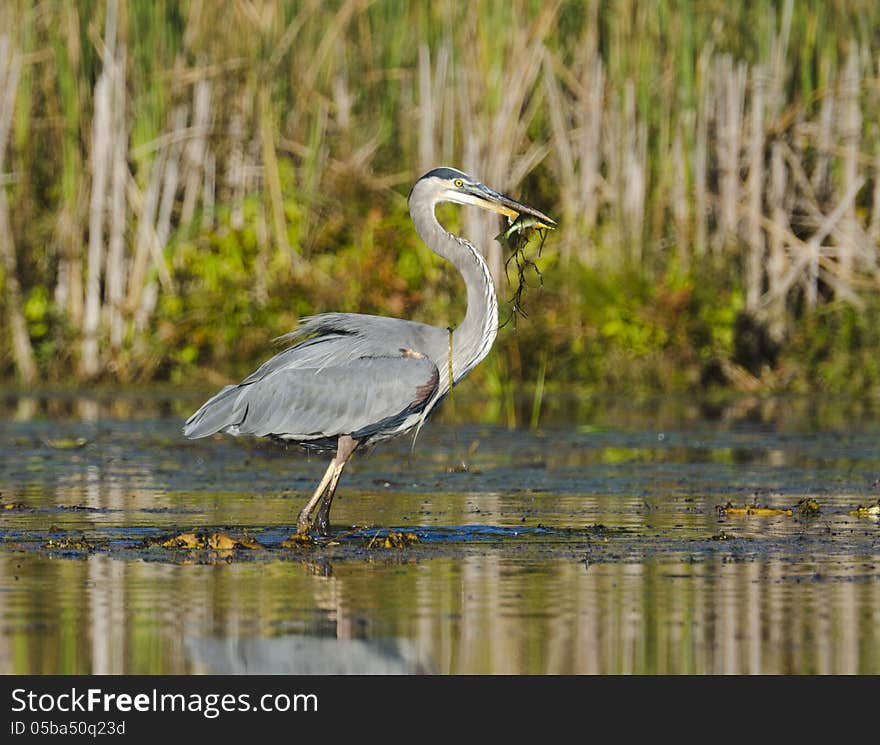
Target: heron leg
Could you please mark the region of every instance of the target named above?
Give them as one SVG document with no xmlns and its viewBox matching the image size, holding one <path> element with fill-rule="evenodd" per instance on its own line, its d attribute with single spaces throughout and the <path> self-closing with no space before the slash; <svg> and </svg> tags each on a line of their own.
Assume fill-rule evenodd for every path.
<svg viewBox="0 0 880 745">
<path fill-rule="evenodd" d="M 335 466 L 329 484 L 319 505 L 314 525 L 316 532 L 321 536 L 327 535 L 330 527 L 329 521 L 330 509 L 340 477 L 346 463 L 360 443 L 346 434 L 338 438 L 337 453 L 333 462 Z"/>
<path fill-rule="evenodd" d="M 335 457 L 330 463 L 321 480 L 317 488 L 308 502 L 299 514 L 297 522 L 297 533 L 300 535 L 307 535 L 308 531 L 311 513 L 325 491 L 332 478 L 336 464 Z"/>
</svg>

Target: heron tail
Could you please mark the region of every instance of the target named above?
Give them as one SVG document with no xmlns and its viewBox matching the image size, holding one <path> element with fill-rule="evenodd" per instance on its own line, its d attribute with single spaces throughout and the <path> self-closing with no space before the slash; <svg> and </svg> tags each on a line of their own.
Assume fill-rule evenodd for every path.
<svg viewBox="0 0 880 745">
<path fill-rule="evenodd" d="M 224 430 L 236 423 L 234 413 L 237 385 L 228 385 L 205 403 L 185 422 L 183 432 L 186 437 L 192 439 L 208 436 Z"/>
</svg>

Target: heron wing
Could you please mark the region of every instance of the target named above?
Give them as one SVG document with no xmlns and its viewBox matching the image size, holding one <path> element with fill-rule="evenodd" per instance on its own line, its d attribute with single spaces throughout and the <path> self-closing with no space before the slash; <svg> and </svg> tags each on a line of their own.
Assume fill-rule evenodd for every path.
<svg viewBox="0 0 880 745">
<path fill-rule="evenodd" d="M 325 346 L 336 346 L 341 340 L 324 337 L 323 342 L 310 349 L 307 342 L 294 348 L 299 354 L 282 354 L 270 361 L 273 365 L 258 377 L 259 370 L 237 386 L 229 386 L 208 402 L 187 421 L 185 432 L 189 437 L 198 437 L 220 431 L 236 434 L 271 435 L 293 440 L 311 440 L 349 434 L 358 439 L 399 426 L 411 415 L 420 412 L 436 392 L 439 382 L 439 370 L 429 358 L 405 348 L 398 350 L 396 355 L 369 355 L 353 358 L 347 353 L 333 355 Z"/>
</svg>

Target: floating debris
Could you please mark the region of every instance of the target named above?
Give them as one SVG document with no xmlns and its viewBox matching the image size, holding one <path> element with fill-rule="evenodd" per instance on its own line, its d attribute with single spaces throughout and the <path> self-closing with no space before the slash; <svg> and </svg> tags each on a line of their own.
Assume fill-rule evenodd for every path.
<svg viewBox="0 0 880 745">
<path fill-rule="evenodd" d="M 874 519 L 880 519 L 880 499 L 876 504 L 865 506 L 859 505 L 855 510 L 851 510 L 846 514 L 862 517 L 866 517 Z"/>
<path fill-rule="evenodd" d="M 720 517 L 749 516 L 767 517 L 780 516 L 792 516 L 796 514 L 803 517 L 814 517 L 821 514 L 821 509 L 818 501 L 813 498 L 805 497 L 800 499 L 793 508 L 777 508 L 765 506 L 761 506 L 756 503 L 751 505 L 737 506 L 730 502 L 723 505 L 717 505 L 715 509 Z"/>
<path fill-rule="evenodd" d="M 96 548 L 95 544 L 87 540 L 83 534 L 78 536 L 65 536 L 58 538 L 51 538 L 44 544 L 44 548 L 48 550 L 73 551 L 93 552 Z"/>
<path fill-rule="evenodd" d="M 75 438 L 43 439 L 43 443 L 47 446 L 56 449 L 62 450 L 79 449 L 84 447 L 88 444 L 88 440 L 83 437 L 79 437 Z"/>
<path fill-rule="evenodd" d="M 821 514 L 821 510 L 817 501 L 812 498 L 802 498 L 796 504 L 795 509 L 799 515 L 806 517 L 813 517 Z"/>
<path fill-rule="evenodd" d="M 395 549 L 405 548 L 413 544 L 420 542 L 418 536 L 411 532 L 401 532 L 391 530 L 383 536 L 377 532 L 364 547 L 368 548 Z"/>
<path fill-rule="evenodd" d="M 792 516 L 795 510 L 788 508 L 775 508 L 753 505 L 749 505 L 738 507 L 729 502 L 724 505 L 716 505 L 716 511 L 720 517 L 731 516 L 760 516 L 764 517 L 773 516 Z"/>
<path fill-rule="evenodd" d="M 143 544 L 145 548 L 157 546 L 170 549 L 191 549 L 195 550 L 204 549 L 219 551 L 231 551 L 237 549 L 261 549 L 265 547 L 250 538 L 236 538 L 225 533 L 218 532 L 212 533 L 204 533 L 188 532 L 169 537 L 163 536 L 146 539 Z"/>
<path fill-rule="evenodd" d="M 4 502 L 0 503 L 0 509 L 8 511 L 29 511 L 31 508 L 25 503 L 15 501 L 17 502 Z"/>
<path fill-rule="evenodd" d="M 314 547 L 320 545 L 318 541 L 315 538 L 308 534 L 296 533 L 279 544 L 281 548 L 293 548 Z"/>
</svg>

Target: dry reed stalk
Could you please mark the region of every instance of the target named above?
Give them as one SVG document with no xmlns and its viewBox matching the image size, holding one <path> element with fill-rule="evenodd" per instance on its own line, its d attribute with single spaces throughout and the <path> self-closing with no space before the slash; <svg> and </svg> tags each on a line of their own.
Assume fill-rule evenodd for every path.
<svg viewBox="0 0 880 745">
<path fill-rule="evenodd" d="M 435 89 L 432 79 L 432 73 L 430 55 L 430 49 L 427 43 L 423 42 L 419 45 L 418 56 L 418 96 L 419 106 L 418 110 L 419 132 L 418 148 L 419 152 L 419 170 L 424 172 L 430 169 L 436 163 L 435 148 L 435 127 L 437 115 L 435 108 Z"/>
<path fill-rule="evenodd" d="M 764 73 L 760 66 L 752 69 L 752 93 L 747 145 L 749 170 L 746 185 L 746 195 L 747 203 L 745 231 L 748 250 L 746 265 L 746 288 L 745 303 L 746 309 L 754 313 L 758 309 L 763 289 L 763 268 L 765 249 L 765 239 L 761 224 L 764 184 L 764 162 L 765 144 L 764 121 Z"/>
<path fill-rule="evenodd" d="M 841 167 L 841 187 L 848 191 L 858 179 L 859 151 L 861 140 L 861 127 L 862 123 L 859 96 L 860 90 L 859 47 L 853 42 L 849 51 L 840 83 L 841 116 L 839 134 L 843 151 Z M 841 278 L 845 283 L 852 275 L 856 255 L 859 247 L 857 218 L 854 207 L 845 214 L 841 229 L 841 238 L 837 252 Z"/>
<path fill-rule="evenodd" d="M 155 219 L 159 201 L 161 181 L 166 152 L 163 147 L 156 155 L 151 166 L 149 183 L 145 194 L 141 194 L 133 179 L 129 179 L 127 189 L 128 200 L 137 216 L 137 227 L 134 244 L 134 255 L 128 279 L 126 302 L 126 308 L 129 313 L 140 307 L 145 286 L 150 258 L 153 250 L 152 245 L 155 240 Z"/>
<path fill-rule="evenodd" d="M 600 144 L 602 133 L 602 113 L 606 92 L 606 76 L 605 67 L 598 48 L 599 24 L 598 14 L 599 4 L 594 0 L 590 3 L 588 20 L 580 47 L 583 51 L 580 73 L 577 77 L 578 93 L 574 119 L 576 130 L 580 135 L 576 137 L 580 173 L 579 198 L 581 204 L 583 224 L 586 230 L 592 231 L 596 224 L 599 207 L 599 190 L 602 180 L 601 175 Z"/>
<path fill-rule="evenodd" d="M 0 188 L 0 261 L 2 261 L 4 272 L 7 319 L 12 347 L 12 354 L 18 380 L 27 385 L 37 381 L 37 369 L 25 318 L 22 311 L 22 295 L 18 275 L 17 263 L 15 259 L 15 249 L 9 215 L 9 209 L 4 186 Z"/>
<path fill-rule="evenodd" d="M 560 192 L 562 218 L 565 224 L 574 224 L 577 220 L 581 202 L 578 186 L 578 166 L 570 140 L 571 126 L 565 114 L 566 110 L 556 75 L 551 65 L 549 54 L 545 58 L 545 68 L 543 78 L 545 94 L 547 98 L 547 109 L 550 119 L 553 146 L 556 156 L 557 177 L 561 187 Z M 566 234 L 560 249 L 562 261 L 568 263 L 572 257 L 572 243 Z"/>
<path fill-rule="evenodd" d="M 74 203 L 66 202 L 61 206 L 55 223 L 54 238 L 59 256 L 58 274 L 56 279 L 55 298 L 57 306 L 65 312 L 72 326 L 77 327 L 81 326 L 83 313 L 83 269 L 81 257 L 82 249 L 82 235 L 80 214 L 84 211 L 83 190 Z"/>
<path fill-rule="evenodd" d="M 670 240 L 669 219 L 672 215 L 674 225 L 674 207 L 671 202 L 678 164 L 673 160 L 674 139 L 677 132 L 679 114 L 667 108 L 660 114 L 655 138 L 651 145 L 652 151 L 661 154 L 659 158 L 649 155 L 647 134 L 649 123 L 648 117 L 643 111 L 641 117 L 645 125 L 646 136 L 645 171 L 646 176 L 645 199 L 645 230 L 643 236 L 643 249 L 646 259 L 651 259 L 655 250 L 658 258 L 668 256 L 668 247 Z M 674 91 L 667 91 L 667 96 L 671 99 L 674 95 Z"/>
<path fill-rule="evenodd" d="M 90 191 L 89 228 L 86 286 L 80 366 L 81 377 L 90 378 L 96 376 L 101 368 L 98 337 L 101 305 L 101 283 L 104 258 L 104 227 L 111 158 L 114 140 L 112 124 L 112 107 L 113 83 L 110 71 L 115 43 L 117 3 L 113 0 L 109 0 L 107 7 L 104 41 L 104 66 L 94 86 L 94 110 L 92 124 L 91 170 L 92 177 Z"/>
<path fill-rule="evenodd" d="M 603 116 L 603 132 L 601 152 L 605 170 L 606 191 L 602 198 L 611 206 L 611 222 L 607 234 L 610 238 L 614 250 L 611 257 L 623 256 L 620 248 L 624 240 L 624 220 L 621 210 L 623 199 L 623 183 L 622 140 L 623 124 L 621 120 L 619 97 L 615 91 L 609 94 L 609 102 Z"/>
<path fill-rule="evenodd" d="M 216 160 L 213 151 L 207 149 L 204 159 L 204 175 L 202 191 L 202 211 L 201 226 L 203 230 L 210 230 L 214 224 L 214 213 L 216 194 Z"/>
<path fill-rule="evenodd" d="M 0 177 L 4 173 L 5 165 L 6 148 L 11 130 L 19 81 L 21 76 L 22 62 L 21 55 L 14 50 L 8 36 L 0 34 Z M 0 186 L 5 190 L 5 180 L 0 181 Z"/>
<path fill-rule="evenodd" d="M 712 106 L 708 74 L 711 62 L 711 47 L 707 46 L 699 55 L 697 66 L 697 97 L 696 126 L 693 165 L 694 205 L 694 249 L 699 256 L 707 249 L 708 237 L 709 202 L 708 197 L 708 132 Z"/>
<path fill-rule="evenodd" d="M 183 202 L 180 213 L 180 224 L 187 225 L 192 221 L 203 185 L 203 174 L 207 144 L 207 137 L 210 129 L 211 109 L 211 81 L 207 79 L 200 79 L 193 85 L 193 135 L 186 144 L 184 153 L 186 170 Z"/>
<path fill-rule="evenodd" d="M 145 229 L 149 253 L 159 281 L 166 290 L 171 290 L 172 280 L 165 261 L 164 250 L 167 244 L 171 229 L 172 212 L 177 196 L 184 139 L 178 135 L 169 138 L 165 156 L 162 160 L 162 173 L 160 195 L 154 225 L 147 224 Z M 157 280 L 145 272 L 144 277 L 145 282 L 140 294 L 140 302 L 135 305 L 134 327 L 137 332 L 141 332 L 147 328 L 158 299 L 158 291 Z M 173 111 L 171 119 L 172 134 L 186 131 L 188 112 L 186 105 L 178 104 Z"/>
<path fill-rule="evenodd" d="M 268 288 L 268 272 L 270 252 L 270 242 L 268 224 L 266 217 L 265 205 L 260 201 L 256 207 L 256 212 L 254 224 L 256 240 L 258 250 L 256 259 L 253 269 L 253 294 L 254 300 L 259 307 L 265 306 L 269 299 Z"/>
<path fill-rule="evenodd" d="M 732 56 L 725 54 L 716 63 L 715 87 L 718 92 L 716 102 L 716 152 L 720 174 L 719 183 L 718 228 L 714 240 L 716 251 L 727 245 L 736 233 L 739 210 L 740 166 L 740 145 L 742 137 L 744 101 L 747 77 L 745 63 L 734 65 Z"/>
<path fill-rule="evenodd" d="M 153 258 L 157 265 L 157 269 L 166 282 L 170 282 L 167 273 L 163 275 L 160 265 L 164 266 L 164 262 L 161 252 L 166 246 L 171 229 L 172 211 L 177 197 L 184 140 L 176 138 L 172 138 L 164 163 L 164 169 L 161 192 L 155 228 L 155 233 L 157 240 L 153 242 L 154 251 Z M 181 104 L 174 108 L 171 119 L 172 132 L 181 132 L 187 130 L 188 107 Z"/>
<path fill-rule="evenodd" d="M 241 92 L 233 106 L 229 118 L 226 137 L 228 145 L 228 153 L 225 184 L 228 193 L 225 197 L 231 204 L 231 212 L 230 221 L 232 229 L 241 230 L 244 226 L 243 204 L 245 193 L 244 162 L 245 118 L 247 90 Z"/>
<path fill-rule="evenodd" d="M 321 3 L 314 0 L 310 0 L 310 2 L 304 3 L 300 11 L 295 15 L 276 44 L 269 62 L 269 69 L 274 69 L 278 68 L 281 62 L 297 38 L 299 32 L 312 13 L 321 7 Z"/>
<path fill-rule="evenodd" d="M 770 43 L 768 81 L 766 95 L 768 117 L 771 121 L 777 118 L 787 98 L 784 91 L 786 78 L 786 64 L 793 12 L 793 0 L 785 0 L 783 5 L 780 25 L 779 29 L 771 34 Z"/>
<path fill-rule="evenodd" d="M 318 103 L 311 125 L 311 146 L 306 148 L 303 152 L 305 167 L 300 170 L 300 186 L 305 194 L 315 194 L 319 192 L 322 178 L 327 171 L 330 162 L 330 153 L 327 138 L 330 122 L 329 106 L 325 100 L 321 99 Z M 300 227 L 302 235 L 307 236 L 315 229 L 318 218 L 317 214 L 311 211 L 306 211 L 302 216 Z"/>
<path fill-rule="evenodd" d="M 602 135 L 602 110 L 605 97 L 606 80 L 604 64 L 597 54 L 587 69 L 583 101 L 578 110 L 578 121 L 581 134 L 580 138 L 580 193 L 584 224 L 587 229 L 593 229 L 596 225 L 600 202 L 599 192 L 602 181 L 599 143 Z"/>
<path fill-rule="evenodd" d="M 872 249 L 874 254 L 874 269 L 876 272 L 876 248 L 880 242 L 880 127 L 875 126 L 873 129 L 873 138 L 876 144 L 876 151 L 873 172 L 874 185 L 873 186 L 871 216 L 867 231 L 869 245 Z M 878 79 L 880 79 L 880 71 L 878 71 Z"/>
<path fill-rule="evenodd" d="M 302 269 L 302 262 L 291 246 L 287 234 L 287 228 L 275 141 L 272 107 L 267 86 L 261 86 L 259 93 L 259 111 L 261 154 L 264 180 L 270 197 L 274 235 L 277 251 L 296 269 Z"/>
<path fill-rule="evenodd" d="M 110 218 L 107 261 L 106 266 L 105 311 L 109 328 L 110 349 L 118 350 L 122 345 L 124 334 L 123 304 L 125 291 L 126 264 L 125 260 L 126 202 L 126 184 L 130 174 L 127 161 L 128 145 L 128 128 L 125 103 L 126 47 L 120 44 L 112 69 L 113 90 L 112 105 L 112 131 L 113 141 L 111 157 Z"/>
<path fill-rule="evenodd" d="M 37 369 L 25 318 L 22 311 L 22 295 L 19 282 L 15 248 L 10 218 L 5 184 L 2 178 L 4 171 L 5 153 L 11 127 L 22 64 L 21 56 L 13 50 L 8 36 L 0 36 L 0 254 L 5 276 L 5 302 L 11 339 L 13 358 L 18 378 L 25 385 L 33 384 L 37 378 Z"/>
<path fill-rule="evenodd" d="M 621 211 L 623 218 L 625 241 L 630 251 L 630 257 L 635 265 L 641 264 L 642 258 L 645 204 L 647 191 L 647 127 L 644 122 L 640 122 L 636 111 L 634 82 L 628 79 L 625 88 L 623 120 L 622 187 L 622 198 Z"/>
<path fill-rule="evenodd" d="M 875 151 L 873 172 L 874 184 L 872 199 L 871 219 L 867 230 L 870 249 L 872 253 L 876 273 L 877 252 L 880 247 L 880 126 L 873 124 L 872 132 Z M 873 103 L 875 111 L 880 104 L 880 69 L 880 54 L 876 61 L 876 68 L 874 72 L 874 90 Z"/>
<path fill-rule="evenodd" d="M 602 153 L 605 165 L 608 190 L 607 198 L 612 208 L 615 251 L 615 256 L 625 257 L 636 264 L 640 263 L 642 255 L 645 198 L 647 187 L 646 141 L 647 133 L 645 125 L 639 121 L 635 108 L 635 91 L 633 81 L 628 79 L 625 84 L 623 100 L 614 94 L 605 113 L 604 133 Z"/>
<path fill-rule="evenodd" d="M 684 269 L 689 265 L 687 248 L 690 238 L 690 216 L 687 179 L 687 161 L 684 149 L 682 127 L 678 126 L 676 132 L 672 146 L 673 179 L 672 184 L 672 208 L 676 239 L 676 253 Z"/>
<path fill-rule="evenodd" d="M 833 89 L 828 88 L 823 95 L 818 120 L 816 124 L 816 161 L 811 177 L 811 183 L 814 191 L 822 197 L 830 188 L 830 155 L 833 143 L 833 127 L 836 110 L 836 98 Z"/>
<path fill-rule="evenodd" d="M 338 10 L 332 19 L 325 27 L 318 47 L 310 57 L 308 66 L 303 74 L 301 87 L 305 90 L 310 91 L 315 90 L 318 76 L 325 67 L 327 60 L 335 48 L 338 38 L 342 35 L 357 11 L 361 10 L 369 0 L 346 0 Z"/>
<path fill-rule="evenodd" d="M 444 100 L 449 101 L 449 97 L 443 95 L 449 84 L 449 74 L 451 58 L 450 43 L 446 39 L 439 47 L 433 78 L 434 98 L 440 105 L 440 110 L 435 112 L 435 133 L 438 126 L 444 128 L 451 122 L 454 127 L 454 112 L 447 113 L 443 106 Z M 454 140 L 445 134 L 442 138 L 435 134 L 441 158 L 436 162 L 451 162 L 453 155 L 452 147 Z"/>
<path fill-rule="evenodd" d="M 782 146 L 778 141 L 771 144 L 769 192 L 767 196 L 768 206 L 773 227 L 768 236 L 768 250 L 767 273 L 768 288 L 765 303 L 768 331 L 775 340 L 780 341 L 784 338 L 786 322 L 785 306 L 787 288 L 783 285 L 787 260 L 785 236 L 791 233 L 785 204 L 786 188 L 786 170 Z"/>
<path fill-rule="evenodd" d="M 352 110 L 354 105 L 354 97 L 351 92 L 347 75 L 344 71 L 334 76 L 332 84 L 332 96 L 336 126 L 346 146 L 350 147 L 351 133 L 353 118 Z M 340 40 L 338 55 L 340 59 L 344 59 L 345 55 L 344 47 Z"/>
<path fill-rule="evenodd" d="M 437 68 L 434 75 L 435 81 L 436 94 L 442 110 L 440 117 L 441 125 L 440 146 L 441 162 L 449 163 L 454 161 L 456 137 L 455 125 L 457 113 L 455 103 L 452 60 L 452 44 L 447 38 L 440 46 L 437 62 Z"/>
<path fill-rule="evenodd" d="M 138 347 L 142 347 L 144 339 L 144 332 L 148 327 L 150 318 L 155 308 L 158 301 L 158 283 L 152 278 L 148 280 L 141 293 L 141 301 L 134 314 L 134 320 L 133 324 Z"/>
<path fill-rule="evenodd" d="M 72 327 L 78 328 L 82 325 L 84 293 L 82 252 L 83 234 L 83 220 L 87 205 L 88 188 L 79 143 L 67 142 L 66 146 L 67 156 L 70 160 L 63 168 L 67 170 L 67 176 L 75 181 L 73 189 L 63 189 L 63 198 L 54 224 L 53 241 L 59 261 L 54 294 L 57 307 L 65 313 Z M 76 68 L 81 60 L 80 23 L 78 11 L 72 3 L 64 6 L 64 14 L 61 23 L 64 30 L 64 49 L 72 69 Z M 71 94 L 76 98 L 79 89 L 75 87 Z"/>
</svg>

